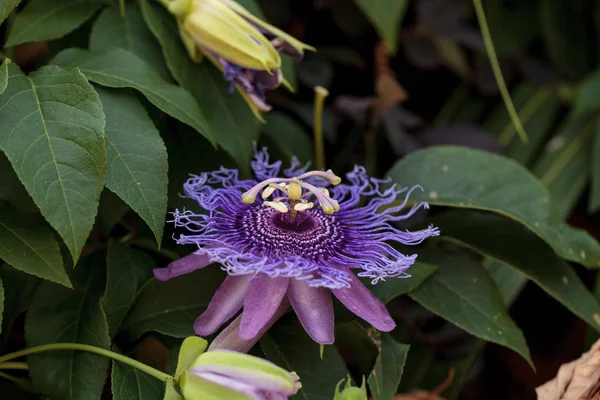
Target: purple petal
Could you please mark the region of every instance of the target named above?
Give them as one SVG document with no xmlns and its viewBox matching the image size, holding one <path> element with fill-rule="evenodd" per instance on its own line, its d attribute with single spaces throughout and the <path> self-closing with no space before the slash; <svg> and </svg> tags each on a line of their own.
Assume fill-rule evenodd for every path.
<svg viewBox="0 0 600 400">
<path fill-rule="evenodd" d="M 293 308 L 304 328 L 312 339 L 317 342 L 323 344 L 331 344 L 334 340 L 334 314 L 331 296 L 329 289 L 320 287 L 311 287 L 303 281 L 294 279 L 290 282 L 290 286 L 288 292 L 288 298 Z"/>
<path fill-rule="evenodd" d="M 353 273 L 350 273 L 351 288 L 331 289 L 332 293 L 353 313 L 369 323 L 379 330 L 387 332 L 393 330 L 396 325 L 387 310 L 384 304 L 371 293 Z"/>
<path fill-rule="evenodd" d="M 290 304 L 287 298 L 284 298 L 274 314 L 271 318 L 262 328 L 255 337 L 248 340 L 242 339 L 239 334 L 242 316 L 239 316 L 230 324 L 213 340 L 209 346 L 208 351 L 220 349 L 228 350 L 246 353 L 256 344 L 262 335 L 267 332 L 280 317 L 285 314 Z"/>
<path fill-rule="evenodd" d="M 247 276 L 234 276 L 228 275 L 224 281 L 215 293 L 204 313 L 197 318 L 194 324 L 194 330 L 198 336 L 207 336 L 213 333 L 223 324 L 237 313 L 241 308 L 243 304 L 244 298 L 251 281 Z"/>
<path fill-rule="evenodd" d="M 205 267 L 211 263 L 207 254 L 200 255 L 194 254 L 190 254 L 190 255 L 183 257 L 178 260 L 172 262 L 165 268 L 156 268 L 152 270 L 157 280 L 166 281 L 175 277 L 186 274 Z"/>
<path fill-rule="evenodd" d="M 288 289 L 290 278 L 272 278 L 264 276 L 260 276 L 252 280 L 249 287 L 244 300 L 244 306 L 239 334 L 242 339 L 250 339 L 254 338 L 276 312 Z"/>
</svg>

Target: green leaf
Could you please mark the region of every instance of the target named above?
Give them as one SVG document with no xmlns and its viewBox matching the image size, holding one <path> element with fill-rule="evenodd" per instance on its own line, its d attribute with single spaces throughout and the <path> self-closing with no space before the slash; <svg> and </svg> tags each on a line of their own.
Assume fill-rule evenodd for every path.
<svg viewBox="0 0 600 400">
<path fill-rule="evenodd" d="M 400 26 L 409 3 L 409 0 L 355 0 L 355 2 L 375 27 L 379 34 L 386 44 L 388 50 L 391 54 L 395 54 L 397 50 L 399 30 Z"/>
<path fill-rule="evenodd" d="M 483 265 L 487 268 L 490 275 L 494 281 L 504 300 L 504 304 L 508 307 L 512 305 L 528 281 L 527 277 L 518 270 L 503 262 L 492 259 L 488 259 L 483 262 Z"/>
<path fill-rule="evenodd" d="M 29 347 L 55 343 L 82 343 L 108 349 L 110 345 L 107 322 L 100 301 L 104 287 L 104 277 L 105 269 L 99 257 L 88 256 L 78 265 L 72 278 L 75 290 L 68 289 L 49 282 L 44 282 L 37 291 L 32 301 L 25 327 L 26 342 Z M 100 400 L 108 369 L 108 359 L 102 356 L 80 351 L 69 351 L 52 351 L 28 356 L 29 372 L 35 386 L 51 399 L 75 399 Z"/>
<path fill-rule="evenodd" d="M 113 360 L 111 380 L 113 399 L 116 400 L 161 400 L 163 397 L 163 387 L 164 383 L 157 379 L 128 365 Z"/>
<path fill-rule="evenodd" d="M 403 371 L 407 356 L 410 346 L 396 342 L 389 334 L 381 333 L 380 352 L 374 367 L 368 379 L 368 383 L 374 400 L 391 400 L 396 393 Z"/>
<path fill-rule="evenodd" d="M 94 52 L 78 49 L 67 49 L 56 56 L 50 63 L 68 68 L 79 68 L 84 75 L 90 80 L 104 86 L 116 88 L 133 88 L 139 90 L 153 104 L 164 112 L 186 124 L 190 125 L 211 142 L 213 141 L 211 131 L 202 111 L 190 93 L 184 89 L 166 82 L 143 61 L 135 55 L 123 49 L 118 49 Z"/>
<path fill-rule="evenodd" d="M 73 259 L 77 260 L 93 225 L 106 172 L 106 156 L 104 140 L 104 116 L 98 96 L 82 74 L 77 70 L 67 71 L 57 67 L 43 67 L 27 78 L 16 65 L 10 64 L 9 69 L 9 84 L 4 93 L 0 95 L 0 148 L 7 156 L 21 181 L 48 222 L 61 236 L 69 249 Z"/>
<path fill-rule="evenodd" d="M 13 10 L 17 7 L 21 0 L 2 0 L 0 3 L 0 23 L 1 25 L 4 21 Z"/>
<path fill-rule="evenodd" d="M 486 271 L 472 257 L 460 254 L 421 252 L 420 257 L 431 263 L 436 264 L 439 268 L 437 272 L 415 291 L 408 295 L 429 310 L 461 328 L 469 333 L 482 339 L 496 343 L 514 350 L 522 356 L 533 366 L 525 339 L 521 331 L 515 324 L 510 317 L 499 292 L 494 282 Z"/>
<path fill-rule="evenodd" d="M 9 59 L 5 59 L 0 67 L 0 94 L 2 94 L 6 88 L 8 83 L 8 66 L 11 62 L 11 60 Z"/>
<path fill-rule="evenodd" d="M 46 41 L 62 37 L 74 30 L 90 18 L 102 5 L 96 1 L 66 0 L 30 0 L 22 11 L 18 13 L 6 44 L 7 47 L 14 46 L 20 43 L 38 41 Z"/>
<path fill-rule="evenodd" d="M 4 309 L 2 323 L 0 331 L 3 333 L 0 348 L 6 343 L 9 337 L 9 333 L 12 325 L 17 316 L 28 308 L 32 298 L 40 282 L 40 280 L 34 276 L 23 273 L 5 264 L 0 267 L 0 277 L 5 288 L 5 292 Z"/>
<path fill-rule="evenodd" d="M 538 6 L 539 16 L 541 27 L 541 35 L 549 58 L 552 63 L 565 78 L 574 81 L 583 77 L 589 69 L 590 61 L 587 54 L 589 49 L 587 45 L 589 38 L 585 24 L 573 24 L 572 21 L 584 21 L 588 12 L 583 2 L 575 2 L 571 0 L 541 0 Z M 581 44 L 574 47 L 573 43 Z"/>
<path fill-rule="evenodd" d="M 323 357 L 320 356 L 320 345 L 312 340 L 306 333 L 295 316 L 289 315 L 280 320 L 260 340 L 260 346 L 268 360 L 287 370 L 296 372 L 301 378 L 302 387 L 292 399 L 315 400 L 329 400 L 333 398 L 335 385 L 349 374 L 343 361 L 333 346 L 323 346 Z"/>
<path fill-rule="evenodd" d="M 136 295 L 141 286 L 151 277 L 151 271 L 155 266 L 154 260 L 146 254 L 137 251 L 120 244 L 116 240 L 111 240 L 108 245 L 107 260 L 107 280 L 105 292 L 102 298 L 102 305 L 106 315 L 110 336 L 114 336 L 135 300 Z"/>
<path fill-rule="evenodd" d="M 427 190 L 412 192 L 411 201 L 427 201 L 431 204 L 451 207 L 477 209 L 495 212 L 520 222 L 549 244 L 561 257 L 592 267 L 600 265 L 600 245 L 585 231 L 571 228 L 562 222 L 551 207 L 549 193 L 532 174 L 523 167 L 512 160 L 483 151 L 453 146 L 438 146 L 415 152 L 396 163 L 388 173 L 392 180 L 404 186 L 423 185 Z"/>
<path fill-rule="evenodd" d="M 63 261 L 58 244 L 54 236 L 46 227 L 24 215 L 20 215 L 0 204 L 0 258 L 16 269 L 65 286 L 71 288 L 71 284 L 63 265 Z"/>
<path fill-rule="evenodd" d="M 99 89 L 98 93 L 102 102 L 106 118 L 106 142 L 107 162 L 106 187 L 114 192 L 138 213 L 154 233 L 157 243 L 161 243 L 167 208 L 168 165 L 166 148 L 157 130 L 143 107 L 135 97 L 124 93 Z"/>
<path fill-rule="evenodd" d="M 593 114 L 579 117 L 575 117 L 572 112 L 564 121 L 556 131 L 554 135 L 546 144 L 542 152 L 537 155 L 537 160 L 532 169 L 533 173 L 540 178 L 540 182 L 545 185 L 552 196 L 552 204 L 561 218 L 566 218 L 589 184 L 591 165 L 591 144 L 597 125 Z"/>
<path fill-rule="evenodd" d="M 304 128 L 290 117 L 280 112 L 274 111 L 265 116 L 266 124 L 262 127 L 262 131 L 277 144 L 288 160 L 295 156 L 302 162 L 312 161 L 312 145 L 311 141 L 307 135 Z"/>
<path fill-rule="evenodd" d="M 178 277 L 165 282 L 152 279 L 145 284 L 140 291 L 133 306 L 122 325 L 122 329 L 131 340 L 135 340 L 142 334 L 149 331 L 155 331 L 170 336 L 182 338 L 193 335 L 193 322 L 206 308 L 216 290 L 223 280 L 223 272 L 211 265 L 205 268 L 184 276 Z"/>
<path fill-rule="evenodd" d="M 121 16 L 120 11 L 120 7 L 116 5 L 104 9 L 96 21 L 91 32 L 89 49 L 93 51 L 102 50 L 106 50 L 114 48 L 121 48 L 129 51 L 143 60 L 165 80 L 170 80 L 170 74 L 167 68 L 159 45 L 144 21 L 142 15 L 138 6 L 130 3 L 125 3 L 125 15 Z"/>
<path fill-rule="evenodd" d="M 490 213 L 477 212 L 473 211 L 454 210 L 440 215 L 433 220 L 443 234 L 442 238 L 452 238 L 452 241 L 469 247 L 488 257 L 497 259 L 520 271 L 537 284 L 550 295 L 583 320 L 600 331 L 600 304 L 586 288 L 570 265 L 561 259 L 540 239 L 521 225 L 512 220 Z"/>
<path fill-rule="evenodd" d="M 369 279 L 362 279 L 366 286 L 370 288 L 374 295 L 386 304 L 395 298 L 404 294 L 411 292 L 416 289 L 437 270 L 437 266 L 423 263 L 417 262 L 408 270 L 410 277 L 406 278 L 392 278 L 382 281 L 381 281 L 374 285 L 369 284 Z"/>
<path fill-rule="evenodd" d="M 154 1 L 142 0 L 142 12 L 147 24 L 160 43 L 168 66 L 173 76 L 179 84 L 192 94 L 208 118 L 208 125 L 217 143 L 221 146 L 235 159 L 242 170 L 248 172 L 252 154 L 252 143 L 257 140 L 260 123 L 254 116 L 243 99 L 237 92 L 229 93 L 229 85 L 225 80 L 222 73 L 206 60 L 199 64 L 194 63 L 190 58 L 180 38 L 174 18 L 161 6 Z"/>
<path fill-rule="evenodd" d="M 594 136 L 592 140 L 592 151 L 591 174 L 592 176 L 591 191 L 588 209 L 590 214 L 596 213 L 600 208 L 600 126 L 597 126 L 595 130 Z"/>
</svg>

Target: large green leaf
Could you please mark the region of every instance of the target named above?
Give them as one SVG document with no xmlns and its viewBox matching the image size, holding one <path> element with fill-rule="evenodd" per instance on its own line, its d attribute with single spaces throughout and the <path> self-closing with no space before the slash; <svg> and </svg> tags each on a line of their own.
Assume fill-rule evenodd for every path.
<svg viewBox="0 0 600 400">
<path fill-rule="evenodd" d="M 532 169 L 533 173 L 540 178 L 540 182 L 545 185 L 552 196 L 552 204 L 560 217 L 564 218 L 568 215 L 587 187 L 591 171 L 591 147 L 592 138 L 597 126 L 594 114 L 575 117 L 572 112 L 559 127 L 552 138 L 547 142 Z"/>
<path fill-rule="evenodd" d="M 0 95 L 0 149 L 4 151 L 20 179 L 50 225 L 57 230 L 69 249 L 74 260 L 77 260 L 93 225 L 106 172 L 106 154 L 104 140 L 104 116 L 101 103 L 95 91 L 82 74 L 76 70 L 69 71 L 56 67 L 43 67 L 27 78 L 16 65 L 10 64 L 9 69 L 9 84 L 4 93 Z"/>
<path fill-rule="evenodd" d="M 122 324 L 122 329 L 131 340 L 136 340 L 143 332 L 154 331 L 170 336 L 183 338 L 193 334 L 193 322 L 206 308 L 214 293 L 222 281 L 224 276 L 222 272 L 216 266 L 209 266 L 199 271 L 164 282 L 152 279 L 145 284 L 140 291 L 129 313 Z"/>
<path fill-rule="evenodd" d="M 399 29 L 409 2 L 408 0 L 355 0 L 355 2 L 375 27 L 381 37 L 384 41 L 390 53 L 396 53 L 398 42 Z"/>
<path fill-rule="evenodd" d="M 0 1 L 0 24 L 2 24 L 7 17 L 17 6 L 20 2 L 22 0 L 4 0 Z"/>
<path fill-rule="evenodd" d="M 122 17 L 119 5 L 114 5 L 103 10 L 93 26 L 90 38 L 89 49 L 94 51 L 99 50 L 105 50 L 113 48 L 121 48 L 129 51 L 136 55 L 143 60 L 162 77 L 167 80 L 171 78 L 159 45 L 148 28 L 142 17 L 139 7 L 135 4 L 129 3 L 125 3 L 125 13 Z"/>
<path fill-rule="evenodd" d="M 133 304 L 137 293 L 141 286 L 150 278 L 152 269 L 156 265 L 152 258 L 145 254 L 127 247 L 118 243 L 112 239 L 109 243 L 107 255 L 107 280 L 105 292 L 102 298 L 102 305 L 106 315 L 110 335 L 114 336 L 127 313 Z"/>
<path fill-rule="evenodd" d="M 418 289 L 408 295 L 431 311 L 456 325 L 469 333 L 482 339 L 496 343 L 514 350 L 532 364 L 528 347 L 521 331 L 511 319 L 505 306 L 502 297 L 490 276 L 475 259 L 467 255 L 438 252 L 423 252 L 420 256 L 429 262 L 438 266 L 438 271 L 421 285 Z"/>
<path fill-rule="evenodd" d="M 296 372 L 301 378 L 302 387 L 292 399 L 315 400 L 331 400 L 334 395 L 334 388 L 337 383 L 348 376 L 348 372 L 343 361 L 333 346 L 324 346 L 322 358 L 320 354 L 319 344 L 315 342 L 308 336 L 295 316 L 289 315 L 280 320 L 260 339 L 260 345 L 267 359 L 285 369 Z"/>
<path fill-rule="evenodd" d="M 110 345 L 107 322 L 100 301 L 104 287 L 104 277 L 105 269 L 99 257 L 87 256 L 78 266 L 72 279 L 75 290 L 68 289 L 46 281 L 37 290 L 28 313 L 25 329 L 26 340 L 29 347 L 54 343 L 82 343 L 108 349 Z M 52 399 L 75 399 L 100 400 L 108 369 L 108 358 L 80 351 L 65 350 L 47 352 L 28 356 L 29 372 L 37 388 Z"/>
<path fill-rule="evenodd" d="M 369 279 L 362 279 L 366 286 L 370 288 L 374 295 L 386 304 L 397 297 L 410 292 L 416 289 L 437 270 L 437 266 L 423 263 L 417 262 L 407 271 L 411 277 L 405 278 L 391 278 L 381 281 L 374 285 L 369 284 Z"/>
<path fill-rule="evenodd" d="M 98 89 L 98 93 L 102 102 L 106 118 L 106 143 L 107 161 L 106 186 L 115 193 L 137 212 L 148 225 L 154 234 L 157 244 L 161 243 L 167 208 L 168 165 L 166 148 L 157 130 L 143 107 L 135 97 L 124 93 Z"/>
<path fill-rule="evenodd" d="M 9 332 L 13 322 L 17 316 L 27 309 L 38 286 L 41 281 L 34 276 L 23 273 L 5 264 L 0 267 L 0 277 L 3 283 L 5 290 L 4 310 L 1 328 L 0 330 L 3 334 L 0 343 L 0 348 L 6 343 L 9 337 Z"/>
<path fill-rule="evenodd" d="M 25 215 L 17 214 L 0 203 L 0 258 L 18 270 L 61 284 L 67 287 L 72 287 L 64 267 L 59 246 L 53 234 L 44 226 Z"/>
<path fill-rule="evenodd" d="M 235 159 L 242 170 L 248 171 L 252 153 L 252 142 L 258 139 L 259 122 L 254 116 L 241 96 L 237 93 L 230 93 L 228 84 L 221 73 L 207 60 L 199 64 L 194 63 L 190 58 L 181 41 L 174 18 L 162 7 L 154 1 L 142 0 L 142 13 L 148 25 L 161 45 L 170 71 L 179 84 L 190 92 L 195 98 L 207 117 L 210 129 L 217 143 L 221 146 Z"/>
<path fill-rule="evenodd" d="M 368 383 L 374 400 L 392 400 L 397 391 L 398 386 L 402 375 L 407 356 L 410 346 L 396 342 L 389 334 L 383 333 L 380 338 L 380 341 L 378 345 L 380 352 L 373 369 L 368 379 Z"/>
<path fill-rule="evenodd" d="M 409 187 L 419 184 L 425 187 L 425 191 L 415 191 L 411 197 L 411 201 L 427 201 L 431 204 L 461 208 L 467 208 L 491 211 L 508 217 L 520 222 L 544 240 L 562 257 L 592 267 L 600 267 L 600 245 L 585 231 L 571 228 L 563 223 L 552 208 L 549 193 L 532 174 L 523 167 L 512 160 L 483 151 L 451 146 L 440 146 L 425 149 L 414 153 L 396 163 L 387 174 L 396 182 Z"/>
<path fill-rule="evenodd" d="M 182 88 L 171 84 L 165 81 L 142 60 L 132 53 L 122 49 L 117 49 L 94 52 L 78 49 L 67 49 L 56 56 L 50 63 L 68 68 L 78 68 L 90 80 L 101 85 L 116 88 L 135 88 L 145 95 L 150 102 L 166 113 L 191 126 L 210 141 L 212 141 L 212 135 L 203 112 L 189 92 Z"/>
<path fill-rule="evenodd" d="M 18 14 L 5 46 L 13 46 L 24 42 L 41 41 L 45 41 L 62 37 L 75 29 L 86 21 L 101 7 L 101 3 L 97 1 L 81 0 L 32 0 L 27 3 L 25 8 Z"/>
<path fill-rule="evenodd" d="M 163 400 L 163 390 L 164 383 L 157 379 L 128 365 L 113 360 L 111 380 L 113 399 L 116 400 Z"/>
<path fill-rule="evenodd" d="M 10 59 L 5 59 L 0 67 L 0 94 L 2 94 L 6 88 L 8 83 L 8 66 L 11 62 Z"/>
<path fill-rule="evenodd" d="M 497 259 L 518 270 L 536 283 L 550 295 L 590 325 L 600 331 L 600 304 L 586 288 L 570 265 L 561 259 L 542 241 L 535 235 L 514 221 L 491 213 L 461 210 L 454 210 L 440 215 L 434 218 L 434 222 L 444 234 L 443 238 L 450 238 L 454 241 L 467 246 L 489 257 Z"/>
</svg>

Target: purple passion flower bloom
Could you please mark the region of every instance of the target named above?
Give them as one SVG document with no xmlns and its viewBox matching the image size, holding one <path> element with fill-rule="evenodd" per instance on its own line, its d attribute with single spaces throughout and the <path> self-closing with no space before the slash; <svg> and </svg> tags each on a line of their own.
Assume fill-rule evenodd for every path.
<svg viewBox="0 0 600 400">
<path fill-rule="evenodd" d="M 180 399 L 182 393 L 184 400 L 284 400 L 297 393 L 301 386 L 298 376 L 283 369 L 268 361 L 245 354 L 231 351 L 221 350 L 205 352 L 207 345 L 206 340 L 196 337 L 188 337 L 183 342 L 179 353 L 178 362 L 173 384 L 167 386 L 167 393 L 165 398 L 174 399 Z"/>
<path fill-rule="evenodd" d="M 211 348 L 227 348 L 246 352 L 291 305 L 303 326 L 312 339 L 322 344 L 331 344 L 334 339 L 334 317 L 331 292 L 352 312 L 381 331 L 391 331 L 396 325 L 384 306 L 363 284 L 357 277 L 370 278 L 373 284 L 385 278 L 408 277 L 406 270 L 414 263 L 416 255 L 404 255 L 391 246 L 390 241 L 413 246 L 440 232 L 433 227 L 414 232 L 399 230 L 392 224 L 406 219 L 422 208 L 428 208 L 427 202 L 415 204 L 403 214 L 398 214 L 407 205 L 410 193 L 421 187 L 380 189 L 384 181 L 368 177 L 363 167 L 356 167 L 347 176 L 349 183 L 344 183 L 330 171 L 307 171 L 293 158 L 291 168 L 283 170 L 284 179 L 279 177 L 282 161 L 270 163 L 267 151 L 256 151 L 252 167 L 258 180 L 239 180 L 237 169 L 223 169 L 191 177 L 184 185 L 185 196 L 197 201 L 208 213 L 199 214 L 188 210 L 174 213 L 174 225 L 187 230 L 176 239 L 178 244 L 195 244 L 199 250 L 153 272 L 158 280 L 167 280 L 217 262 L 229 274 L 213 297 L 206 311 L 195 320 L 194 329 L 199 336 L 211 335 L 243 308 L 242 314 L 212 342 Z M 263 203 L 255 200 L 262 193 Z M 400 195 L 403 201 L 395 204 Z"/>
</svg>

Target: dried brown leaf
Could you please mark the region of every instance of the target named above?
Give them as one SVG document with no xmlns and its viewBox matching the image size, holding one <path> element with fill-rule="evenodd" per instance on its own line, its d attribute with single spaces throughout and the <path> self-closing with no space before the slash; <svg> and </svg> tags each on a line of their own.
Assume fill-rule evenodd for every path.
<svg viewBox="0 0 600 400">
<path fill-rule="evenodd" d="M 558 376 L 535 389 L 539 400 L 563 400 L 598 399 L 600 396 L 600 339 L 592 347 L 589 351 L 585 353 L 578 359 L 562 365 L 559 369 Z"/>
</svg>

